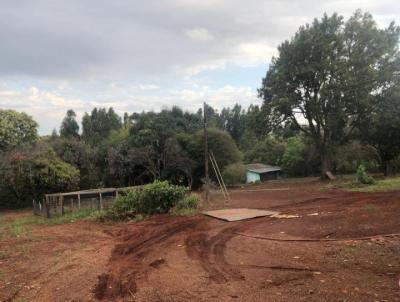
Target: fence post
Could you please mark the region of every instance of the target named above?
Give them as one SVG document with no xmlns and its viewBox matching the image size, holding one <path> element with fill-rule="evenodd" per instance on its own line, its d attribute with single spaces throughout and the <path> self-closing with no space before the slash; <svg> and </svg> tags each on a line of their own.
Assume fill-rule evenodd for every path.
<svg viewBox="0 0 400 302">
<path fill-rule="evenodd" d="M 49 218 L 50 218 L 50 211 L 49 206 L 50 208 L 49 201 L 49 197 L 47 196 L 45 196 L 45 203 L 46 217 Z"/>
<path fill-rule="evenodd" d="M 59 196 L 61 204 L 61 214 L 63 217 L 64 213 L 64 200 L 63 196 Z"/>
<path fill-rule="evenodd" d="M 81 200 L 79 192 L 78 194 L 78 207 L 80 210 L 81 206 Z"/>
<path fill-rule="evenodd" d="M 102 198 L 102 194 L 103 193 L 99 192 L 99 209 L 97 210 L 102 210 L 103 208 Z"/>
</svg>

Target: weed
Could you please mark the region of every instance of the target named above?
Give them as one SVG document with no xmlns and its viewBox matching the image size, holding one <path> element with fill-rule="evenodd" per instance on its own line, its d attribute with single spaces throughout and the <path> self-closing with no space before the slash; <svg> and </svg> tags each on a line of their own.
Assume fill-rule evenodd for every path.
<svg viewBox="0 0 400 302">
<path fill-rule="evenodd" d="M 3 260 L 9 257 L 10 256 L 9 252 L 5 251 L 0 251 L 0 260 Z"/>
<path fill-rule="evenodd" d="M 31 251 L 29 246 L 25 245 L 22 245 L 18 247 L 18 250 L 22 257 L 23 256 L 28 256 L 30 252 Z"/>
<path fill-rule="evenodd" d="M 375 205 L 371 204 L 368 204 L 364 206 L 364 210 L 368 212 L 370 214 L 372 214 L 376 212 L 377 211 L 377 207 Z"/>
<path fill-rule="evenodd" d="M 197 208 L 189 208 L 177 209 L 175 208 L 171 210 L 171 214 L 177 216 L 194 216 L 198 214 L 199 212 Z"/>
<path fill-rule="evenodd" d="M 343 185 L 342 187 L 350 191 L 367 192 L 387 191 L 392 190 L 399 190 L 400 188 L 400 177 L 396 177 L 398 178 L 389 178 L 381 180 L 376 180 L 374 184 L 368 185 L 361 185 L 354 183 L 348 183 Z"/>
<path fill-rule="evenodd" d="M 22 225 L 18 223 L 14 222 L 8 226 L 8 231 L 10 235 L 10 236 L 20 238 L 20 237 L 24 237 L 26 236 L 28 232 L 26 228 Z"/>
</svg>

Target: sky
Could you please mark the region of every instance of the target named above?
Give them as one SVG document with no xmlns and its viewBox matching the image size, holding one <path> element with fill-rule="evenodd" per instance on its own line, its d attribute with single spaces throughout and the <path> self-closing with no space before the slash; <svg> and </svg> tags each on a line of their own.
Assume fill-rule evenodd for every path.
<svg viewBox="0 0 400 302">
<path fill-rule="evenodd" d="M 257 93 L 272 57 L 277 54 L 278 45 L 293 35 L 299 27 L 326 13 L 330 14 L 337 12 L 347 18 L 359 8 L 372 14 L 380 27 L 386 27 L 392 20 L 400 25 L 400 2 L 396 0 L 305 0 L 301 1 L 283 0 L 117 0 L 0 0 L 0 109 L 12 109 L 26 112 L 38 122 L 40 135 L 49 134 L 54 128 L 58 129 L 67 110 L 72 108 L 77 113 L 79 122 L 84 112 L 89 112 L 95 107 L 113 107 L 121 116 L 124 112 L 157 111 L 177 105 L 188 111 L 197 111 L 204 101 L 218 109 L 238 103 L 245 107 L 252 103 L 260 104 Z"/>
</svg>

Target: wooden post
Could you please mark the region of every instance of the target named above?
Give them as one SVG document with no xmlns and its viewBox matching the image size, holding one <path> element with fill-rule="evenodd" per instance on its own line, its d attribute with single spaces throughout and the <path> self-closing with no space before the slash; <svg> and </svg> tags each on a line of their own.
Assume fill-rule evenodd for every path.
<svg viewBox="0 0 400 302">
<path fill-rule="evenodd" d="M 99 192 L 99 205 L 98 210 L 102 210 L 103 209 L 102 198 L 102 194 L 103 193 Z"/>
<path fill-rule="evenodd" d="M 82 208 L 81 207 L 81 200 L 79 192 L 78 194 L 78 209 Z"/>
<path fill-rule="evenodd" d="M 45 204 L 44 202 L 45 206 L 46 216 L 48 218 L 50 218 L 50 214 L 49 203 L 49 197 L 47 196 L 45 196 Z"/>
<path fill-rule="evenodd" d="M 59 198 L 60 198 L 61 208 L 61 214 L 63 217 L 64 213 L 64 197 L 60 195 Z"/>
<path fill-rule="evenodd" d="M 209 158 L 210 156 L 210 161 L 214 170 L 215 174 L 217 178 L 218 183 L 219 183 L 222 194 L 223 192 L 224 199 L 227 199 L 227 197 L 225 193 L 225 191 L 223 187 L 222 183 L 220 179 L 220 176 L 217 171 L 217 167 L 216 167 L 212 157 L 210 153 Z"/>
<path fill-rule="evenodd" d="M 203 117 L 204 121 L 203 125 L 204 129 L 204 145 L 205 159 L 205 188 L 206 200 L 208 203 L 209 199 L 209 175 L 208 158 L 209 154 L 208 149 L 208 142 L 207 123 L 206 104 L 204 101 L 203 108 Z"/>
</svg>

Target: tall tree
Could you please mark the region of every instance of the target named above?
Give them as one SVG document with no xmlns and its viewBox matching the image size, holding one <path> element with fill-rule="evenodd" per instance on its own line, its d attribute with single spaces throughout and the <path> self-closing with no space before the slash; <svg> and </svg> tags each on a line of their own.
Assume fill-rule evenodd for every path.
<svg viewBox="0 0 400 302">
<path fill-rule="evenodd" d="M 62 122 L 60 129 L 60 135 L 61 137 L 70 138 L 78 138 L 79 136 L 79 126 L 76 120 L 76 113 L 71 109 L 69 109 L 65 117 Z"/>
<path fill-rule="evenodd" d="M 29 144 L 37 139 L 37 130 L 38 124 L 30 116 L 23 112 L 19 112 L 12 110 L 0 110 L 0 151 L 16 147 L 25 144 Z"/>
<path fill-rule="evenodd" d="M 90 114 L 85 113 L 82 120 L 82 136 L 85 142 L 87 142 L 93 145 L 98 143 L 107 138 L 111 131 L 120 129 L 122 126 L 121 118 L 116 114 L 112 107 L 107 110 L 104 108 L 94 108 Z"/>
<path fill-rule="evenodd" d="M 400 88 L 396 87 L 385 93 L 380 104 L 371 114 L 369 118 L 363 124 L 360 128 L 360 133 L 364 141 L 375 147 L 379 155 L 381 166 L 385 176 L 389 174 L 390 170 L 390 161 L 400 154 Z"/>
<path fill-rule="evenodd" d="M 279 46 L 279 54 L 277 58 L 273 58 L 272 62 L 259 90 L 259 94 L 264 100 L 264 106 L 270 110 L 273 116 L 278 117 L 282 121 L 291 121 L 299 130 L 303 132 L 313 140 L 319 152 L 321 159 L 321 170 L 323 178 L 331 168 L 332 158 L 331 149 L 349 138 L 353 131 L 368 115 L 375 106 L 379 104 L 379 95 L 394 85 L 398 81 L 399 61 L 399 55 L 398 46 L 400 29 L 392 23 L 385 29 L 379 29 L 370 14 L 358 11 L 345 23 L 342 17 L 335 14 L 331 16 L 324 15 L 322 19 L 315 19 L 311 25 L 302 26 L 290 41 L 286 41 Z"/>
</svg>

